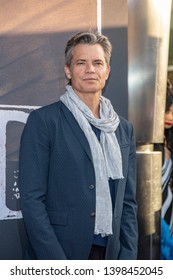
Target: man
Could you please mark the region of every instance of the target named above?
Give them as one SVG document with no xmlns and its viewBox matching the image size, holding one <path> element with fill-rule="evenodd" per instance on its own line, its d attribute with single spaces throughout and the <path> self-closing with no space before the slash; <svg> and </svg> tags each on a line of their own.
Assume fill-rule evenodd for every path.
<svg viewBox="0 0 173 280">
<path fill-rule="evenodd" d="M 137 209 L 135 197 L 136 188 L 135 161 L 135 143 L 132 125 L 117 115 L 112 106 L 110 101 L 101 95 L 110 71 L 110 60 L 112 47 L 107 37 L 95 32 L 85 32 L 77 34 L 68 41 L 65 51 L 65 74 L 68 80 L 65 94 L 60 97 L 60 101 L 33 111 L 29 117 L 21 139 L 20 162 L 20 172 L 19 181 L 21 197 L 21 207 L 29 241 L 25 259 L 72 259 L 76 260 L 99 259 L 136 259 L 137 253 L 137 222 L 136 215 Z"/>
</svg>

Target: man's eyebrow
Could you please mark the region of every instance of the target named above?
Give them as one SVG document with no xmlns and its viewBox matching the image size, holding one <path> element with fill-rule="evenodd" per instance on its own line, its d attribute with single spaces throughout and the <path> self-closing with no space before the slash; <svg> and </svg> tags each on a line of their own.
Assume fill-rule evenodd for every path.
<svg viewBox="0 0 173 280">
<path fill-rule="evenodd" d="M 85 63 L 86 61 L 86 59 L 79 59 L 81 58 L 77 59 L 76 58 L 75 63 Z"/>
</svg>

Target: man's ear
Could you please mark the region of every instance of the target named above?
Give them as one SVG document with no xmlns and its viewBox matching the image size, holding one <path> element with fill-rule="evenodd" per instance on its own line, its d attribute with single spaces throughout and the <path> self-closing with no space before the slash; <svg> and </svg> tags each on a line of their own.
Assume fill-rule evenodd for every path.
<svg viewBox="0 0 173 280">
<path fill-rule="evenodd" d="M 112 67 L 108 66 L 107 71 L 107 76 L 106 81 L 108 79 L 110 72 L 111 68 Z"/>
<path fill-rule="evenodd" d="M 71 75 L 69 66 L 65 65 L 64 67 L 64 71 L 67 79 L 70 80 L 71 80 Z"/>
</svg>

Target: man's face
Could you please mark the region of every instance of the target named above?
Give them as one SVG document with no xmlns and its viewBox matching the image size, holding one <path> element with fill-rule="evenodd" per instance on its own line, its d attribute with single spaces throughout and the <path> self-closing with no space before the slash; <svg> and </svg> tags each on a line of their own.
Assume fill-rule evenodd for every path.
<svg viewBox="0 0 173 280">
<path fill-rule="evenodd" d="M 105 84 L 110 72 L 110 68 L 111 67 L 107 66 L 102 47 L 98 44 L 94 45 L 78 44 L 74 49 L 70 67 L 65 66 L 65 73 L 68 79 L 71 79 L 71 84 L 77 95 L 78 94 L 85 94 L 90 93 L 94 94 L 97 93 L 101 94 L 102 89 L 104 88 Z"/>
</svg>

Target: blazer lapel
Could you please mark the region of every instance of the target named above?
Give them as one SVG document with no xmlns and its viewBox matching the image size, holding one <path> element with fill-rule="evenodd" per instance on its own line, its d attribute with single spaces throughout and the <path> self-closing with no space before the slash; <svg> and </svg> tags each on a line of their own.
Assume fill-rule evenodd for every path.
<svg viewBox="0 0 173 280">
<path fill-rule="evenodd" d="M 67 107 L 62 103 L 62 109 L 66 119 L 74 133 L 81 144 L 89 157 L 92 162 L 92 157 L 90 147 L 86 137 L 84 133 L 77 122 L 73 115 Z"/>
</svg>

